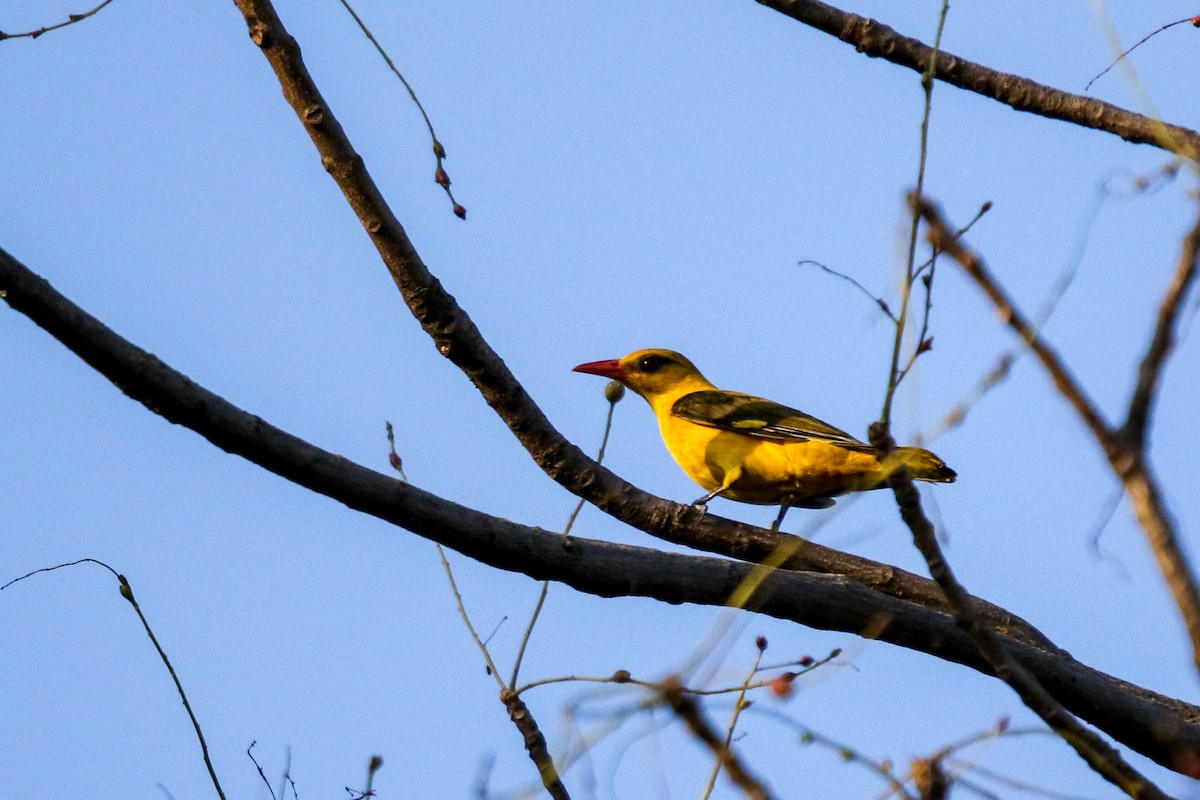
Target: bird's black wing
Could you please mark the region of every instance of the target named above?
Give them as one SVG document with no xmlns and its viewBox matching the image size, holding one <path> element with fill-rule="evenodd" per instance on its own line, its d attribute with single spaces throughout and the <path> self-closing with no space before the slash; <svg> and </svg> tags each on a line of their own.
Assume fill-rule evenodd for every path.
<svg viewBox="0 0 1200 800">
<path fill-rule="evenodd" d="M 695 423 L 752 437 L 784 442 L 822 441 L 859 452 L 874 452 L 874 448 L 847 433 L 801 411 L 761 398 L 746 394 L 717 390 L 706 390 L 690 393 L 677 400 L 672 407 L 672 415 Z"/>
</svg>

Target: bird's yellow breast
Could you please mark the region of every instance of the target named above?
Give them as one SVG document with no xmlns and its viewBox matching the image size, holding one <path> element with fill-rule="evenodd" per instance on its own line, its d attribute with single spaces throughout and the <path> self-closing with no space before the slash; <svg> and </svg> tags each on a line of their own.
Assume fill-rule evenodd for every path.
<svg viewBox="0 0 1200 800">
<path fill-rule="evenodd" d="M 803 498 L 834 494 L 866 488 L 880 480 L 880 464 L 872 454 L 852 451 L 820 441 L 784 442 L 758 438 L 694 423 L 667 413 L 657 415 L 664 442 L 677 463 L 693 480 L 710 492 L 724 485 L 732 478 L 722 496 L 744 502 L 768 505 L 780 504 L 787 498 Z"/>
</svg>

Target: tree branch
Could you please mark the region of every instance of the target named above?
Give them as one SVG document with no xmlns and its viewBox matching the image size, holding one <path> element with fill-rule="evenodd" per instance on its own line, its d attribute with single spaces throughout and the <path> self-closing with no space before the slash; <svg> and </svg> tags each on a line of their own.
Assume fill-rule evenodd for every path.
<svg viewBox="0 0 1200 800">
<path fill-rule="evenodd" d="M 1200 133 L 1185 127 L 1165 123 L 1121 108 L 1112 104 L 1055 89 L 1016 75 L 1001 72 L 942 51 L 938 55 L 935 77 L 954 86 L 991 98 L 1024 112 L 1114 134 L 1127 141 L 1151 145 L 1194 160 L 1200 157 Z M 756 0 L 761 4 L 854 46 L 858 51 L 923 74 L 935 50 L 919 40 L 905 36 L 878 21 L 849 13 L 815 0 Z"/>
<path fill-rule="evenodd" d="M 1004 323 L 1008 325 L 1031 350 L 1051 378 L 1056 388 L 1073 408 L 1107 453 L 1114 457 L 1122 449 L 1107 421 L 1054 349 L 1042 338 L 1037 329 L 1027 318 L 987 269 L 982 259 L 964 246 L 945 221 L 939 209 L 925 197 L 911 193 L 909 203 L 928 223 L 930 244 L 936 249 L 950 255 L 975 282 L 995 307 Z"/>
<path fill-rule="evenodd" d="M 549 752 L 545 738 L 528 708 L 517 693 L 509 688 L 500 692 L 500 698 L 505 706 L 510 718 L 524 738 L 526 750 L 537 768 L 544 787 L 549 795 L 555 800 L 570 800 L 570 796 L 562 781 L 557 768 Z"/>
<path fill-rule="evenodd" d="M 1137 450 L 1144 451 L 1146 434 L 1152 406 L 1166 360 L 1174 346 L 1176 324 L 1184 301 L 1196 278 L 1198 258 L 1200 254 L 1200 217 L 1184 239 L 1182 251 L 1171 284 L 1168 288 L 1160 305 L 1156 326 L 1146 353 L 1139 367 L 1137 382 L 1132 394 L 1122 432 Z"/>
<path fill-rule="evenodd" d="M 698 701 L 684 692 L 682 685 L 677 677 L 672 677 L 663 682 L 661 692 L 666 703 L 678 717 L 682 719 L 692 734 L 708 748 L 734 784 L 751 800 L 770 800 L 773 796 L 759 779 L 746 768 L 727 742 L 723 740 L 702 713 Z"/>
<path fill-rule="evenodd" d="M 1197 250 L 1200 245 L 1200 220 L 1187 236 L 1179 269 L 1159 311 L 1159 324 L 1143 364 L 1130 406 L 1131 416 L 1124 429 L 1114 429 L 1105 422 L 1053 350 L 1041 338 L 1008 297 L 977 254 L 967 249 L 944 222 L 940 210 L 925 198 L 910 197 L 928 223 L 930 244 L 951 256 L 989 297 L 1008 325 L 1029 345 L 1060 391 L 1084 421 L 1104 451 L 1111 468 L 1129 494 L 1136 517 L 1145 532 L 1161 571 L 1186 627 L 1196 667 L 1200 670 L 1200 593 L 1194 573 L 1148 463 L 1144 431 L 1159 374 L 1173 338 L 1171 333 L 1181 302 L 1195 274 Z M 1132 425 L 1143 428 L 1135 437 L 1123 432 Z M 1137 415 L 1146 415 L 1136 422 Z"/>
<path fill-rule="evenodd" d="M 79 22 L 93 16 L 113 1 L 111 0 L 103 0 L 97 6 L 85 12 L 69 14 L 67 20 L 59 23 L 43 26 L 37 29 L 18 33 L 10 33 L 0 32 L 0 41 L 15 38 L 26 38 L 35 39 L 50 31 L 57 30 Z"/>
<path fill-rule="evenodd" d="M 780 552 L 789 553 L 781 568 L 843 575 L 894 596 L 948 609 L 938 588 L 907 572 L 789 536 L 699 513 L 692 507 L 669 502 L 639 489 L 592 460 L 558 432 L 459 305 L 424 264 L 305 67 L 298 45 L 285 29 L 269 0 L 234 0 L 245 16 L 251 38 L 262 50 L 282 86 L 284 97 L 303 123 L 326 167 L 367 231 L 407 305 L 442 354 L 462 370 L 543 471 L 560 485 L 621 521 L 665 541 L 760 564 Z M 1052 647 L 1044 636 L 1018 617 L 977 600 L 979 613 L 997 630 L 1045 647 Z"/>
<path fill-rule="evenodd" d="M 1027 670 L 1010 655 L 999 640 L 974 613 L 967 592 L 957 579 L 944 556 L 933 526 L 923 511 L 919 493 L 907 468 L 902 467 L 888 476 L 888 485 L 893 490 L 902 518 L 912 533 L 914 544 L 925 559 L 931 575 L 948 598 L 954 610 L 956 624 L 974 643 L 995 674 L 1015 691 L 1023 703 L 1074 749 L 1093 770 L 1136 800 L 1167 800 L 1167 796 L 1155 785 L 1126 762 L 1115 748 L 1082 724 Z M 870 440 L 882 458 L 896 450 L 896 444 L 883 421 L 870 426 Z"/>
<path fill-rule="evenodd" d="M 572 537 L 511 522 L 445 500 L 316 447 L 230 404 L 124 339 L 58 293 L 48 283 L 0 249 L 0 299 L 30 318 L 129 396 L 169 421 L 189 427 L 223 450 L 242 457 L 290 481 L 500 569 L 564 583 L 580 591 L 604 597 L 639 596 L 666 602 L 721 606 L 762 567 L 728 560 L 674 553 Z M 763 580 L 745 608 L 819 629 L 871 634 L 874 638 L 991 673 L 974 646 L 939 605 L 883 593 L 841 576 L 774 569 Z M 1073 712 L 1121 742 L 1172 770 L 1200 778 L 1200 708 L 1145 690 L 1082 665 L 1067 654 L 1002 635 L 1003 646 Z M 917 598 L 940 593 L 932 582 L 909 575 Z M 710 524 L 732 538 L 744 526 L 714 519 Z M 861 559 L 864 569 L 889 574 L 891 567 Z"/>
</svg>

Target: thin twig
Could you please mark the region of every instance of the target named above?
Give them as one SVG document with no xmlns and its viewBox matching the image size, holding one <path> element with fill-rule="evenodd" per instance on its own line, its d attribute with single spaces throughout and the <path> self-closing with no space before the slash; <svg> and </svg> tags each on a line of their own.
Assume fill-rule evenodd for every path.
<svg viewBox="0 0 1200 800">
<path fill-rule="evenodd" d="M 730 750 L 735 729 L 742 712 L 747 706 L 745 697 L 753 682 L 753 678 L 758 671 L 765 648 L 765 639 L 764 644 L 758 648 L 752 668 L 747 673 L 741 684 L 738 688 L 730 721 L 722 745 L 725 752 Z M 723 763 L 721 759 L 716 758 L 707 783 L 701 795 L 701 800 L 708 800 L 713 791 Z"/>
<path fill-rule="evenodd" d="M 914 210 L 911 221 L 900 310 L 897 316 L 884 402 L 879 420 L 890 430 L 893 399 L 904 374 L 899 367 L 916 268 L 916 251 L 920 218 Z M 934 44 L 921 79 L 924 96 L 924 102 L 919 141 L 919 157 L 916 186 L 918 195 L 923 191 L 928 153 L 928 134 L 931 115 L 934 79 L 941 39 L 949 7 L 949 0 L 944 0 L 940 13 Z M 922 352 L 923 340 L 918 340 L 913 358 Z"/>
<path fill-rule="evenodd" d="M 30 31 L 18 33 L 10 33 L 0 32 L 0 41 L 13 38 L 26 38 L 35 39 L 48 32 L 66 27 L 93 16 L 106 6 L 113 0 L 102 0 L 97 6 L 86 12 L 70 14 L 66 21 Z"/>
<path fill-rule="evenodd" d="M 466 209 L 456 201 L 450 188 L 451 182 L 443 163 L 446 157 L 446 151 L 436 134 L 429 115 L 412 87 L 396 66 L 391 58 L 347 0 L 339 0 L 367 38 L 384 60 L 388 67 L 401 82 L 421 114 L 430 135 L 437 165 L 435 172 L 435 182 L 442 187 L 452 203 L 454 213 L 461 219 L 465 219 Z"/>
<path fill-rule="evenodd" d="M 840 743 L 830 738 L 798 724 L 791 720 L 786 720 L 796 727 L 800 728 L 799 742 L 804 745 L 816 744 L 835 751 L 842 760 L 849 763 L 861 765 L 888 783 L 889 791 L 886 796 L 897 795 L 905 800 L 915 800 L 907 790 L 904 784 L 894 773 L 890 761 L 878 761 L 869 757 L 852 747 Z"/>
<path fill-rule="evenodd" d="M 1084 91 L 1090 90 L 1091 85 L 1108 72 L 1133 51 L 1150 39 L 1174 26 L 1187 22 L 1191 22 L 1195 27 L 1200 27 L 1200 16 L 1185 18 L 1164 25 L 1144 37 L 1127 49 L 1121 52 L 1116 59 L 1103 70 L 1091 79 L 1086 85 Z"/>
<path fill-rule="evenodd" d="M 627 670 L 619 670 L 611 676 L 582 676 L 576 675 L 560 676 L 532 681 L 514 690 L 519 694 L 538 687 L 569 682 L 611 684 L 630 684 L 660 692 L 662 688 L 662 683 L 634 678 Z M 840 656 L 842 652 L 841 648 L 836 648 L 820 659 L 806 659 L 802 662 L 797 661 L 784 665 L 799 667 L 795 670 L 787 673 L 792 680 L 827 664 Z M 681 684 L 681 691 L 692 696 L 716 696 L 743 691 L 743 684 L 709 689 L 694 688 Z M 745 688 L 751 690 L 772 686 L 777 678 L 771 678 L 744 684 Z M 759 667 L 758 671 L 782 668 L 778 665 L 770 667 Z"/>
<path fill-rule="evenodd" d="M 286 798 L 286 791 L 290 785 L 294 800 L 298 800 L 298 793 L 295 782 L 292 777 L 291 771 L 292 767 L 292 750 L 289 744 L 285 751 L 285 765 L 283 773 L 281 777 L 281 785 L 278 794 L 280 798 Z"/>
<path fill-rule="evenodd" d="M 518 694 L 505 685 L 486 645 L 480 638 L 469 617 L 443 548 L 439 543 L 437 549 L 452 589 L 460 615 L 487 663 L 488 673 L 494 677 L 500 688 L 500 699 L 505 706 L 511 720 L 523 736 L 527 752 L 537 768 L 544 787 L 554 800 L 570 800 L 570 796 L 560 778 L 558 770 L 548 750 L 547 743 L 534 718 Z"/>
<path fill-rule="evenodd" d="M 191 706 L 181 682 L 170 660 L 150 626 L 148 621 L 134 597 L 131 587 L 126 578 L 105 562 L 91 558 L 81 559 L 35 570 L 10 581 L 0 587 L 0 591 L 35 575 L 85 563 L 95 564 L 105 569 L 118 579 L 120 595 L 126 599 L 135 611 L 145 631 L 167 669 L 172 679 L 197 736 L 208 773 L 216 791 L 221 800 L 225 800 L 225 796 L 220 784 L 210 757 L 206 741 L 199 723 Z"/>
<path fill-rule="evenodd" d="M 221 800 L 226 800 L 218 779 L 210 757 L 206 741 L 197 718 L 192 708 L 181 683 L 170 660 L 156 637 L 135 598 L 128 582 L 123 575 L 118 575 L 121 595 L 132 605 L 142 623 L 147 634 L 168 670 L 187 713 L 191 721 L 200 744 L 205 764 L 216 791 Z"/>
<path fill-rule="evenodd" d="M 507 688 L 499 674 L 495 664 L 487 647 L 477 632 L 466 610 L 462 596 L 459 590 L 451 567 L 441 543 L 435 545 L 441 562 L 454 596 L 459 614 L 471 635 L 486 662 L 488 674 L 494 677 L 503 693 Z"/>
<path fill-rule="evenodd" d="M 898 324 L 898 320 L 891 310 L 886 301 L 874 294 L 853 277 L 849 275 L 833 269 L 817 261 L 806 259 L 798 262 L 797 266 L 811 265 L 815 266 L 828 274 L 841 279 L 851 284 L 873 301 L 889 319 Z"/>
<path fill-rule="evenodd" d="M 544 787 L 554 800 L 570 800 L 569 795 L 560 778 L 558 770 L 548 750 L 546 741 L 531 713 L 516 692 L 506 689 L 501 692 L 501 699 L 509 713 L 510 718 L 524 737 L 525 745 L 531 759 L 536 765 Z"/>
<path fill-rule="evenodd" d="M 257 745 L 257 740 L 252 740 L 246 751 L 246 753 L 256 768 L 262 782 L 266 785 L 271 796 L 272 800 L 277 800 L 277 796 L 266 775 L 264 770 L 252 753 L 252 748 Z"/>
</svg>

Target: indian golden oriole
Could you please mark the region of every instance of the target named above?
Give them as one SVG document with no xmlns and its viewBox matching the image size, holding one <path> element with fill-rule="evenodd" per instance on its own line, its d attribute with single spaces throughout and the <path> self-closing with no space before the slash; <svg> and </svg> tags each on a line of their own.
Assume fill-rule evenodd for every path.
<svg viewBox="0 0 1200 800">
<path fill-rule="evenodd" d="M 932 452 L 917 447 L 901 447 L 881 463 L 874 447 L 805 413 L 756 396 L 716 389 L 685 356 L 665 349 L 638 350 L 618 360 L 597 361 L 579 365 L 573 370 L 614 379 L 643 397 L 655 412 L 666 447 L 685 472 L 708 492 L 694 503 L 702 507 L 715 496 L 749 503 L 782 507 L 771 529 L 778 529 L 789 507 L 824 508 L 834 505 L 836 495 L 885 487 L 889 474 L 904 464 L 916 480 L 953 483 L 957 474 Z"/>
</svg>

